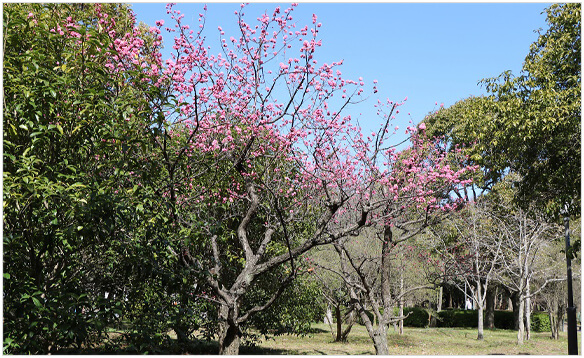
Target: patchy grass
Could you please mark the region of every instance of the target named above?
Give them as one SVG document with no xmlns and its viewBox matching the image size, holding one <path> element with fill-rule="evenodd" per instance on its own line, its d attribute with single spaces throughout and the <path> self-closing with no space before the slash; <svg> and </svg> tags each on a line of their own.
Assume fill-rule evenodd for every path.
<svg viewBox="0 0 584 358">
<path fill-rule="evenodd" d="M 567 355 L 567 340 L 566 333 L 561 333 L 560 339 L 556 341 L 550 339 L 550 333 L 532 333 L 532 339 L 521 346 L 516 345 L 516 331 L 506 330 L 485 330 L 483 341 L 477 341 L 477 329 L 447 328 L 413 328 L 405 327 L 403 336 L 393 332 L 388 333 L 388 344 L 391 355 L 484 355 L 495 354 L 518 355 L 526 354 L 535 355 Z M 280 336 L 260 343 L 252 354 L 287 354 L 308 355 L 337 355 L 354 354 L 364 355 L 376 353 L 364 326 L 354 326 L 348 338 L 348 343 L 334 343 L 327 325 L 321 324 L 315 324 L 316 332 L 306 337 L 287 336 Z M 578 335 L 580 345 L 580 331 Z"/>
<path fill-rule="evenodd" d="M 516 345 L 516 331 L 508 330 L 485 330 L 483 342 L 476 340 L 477 330 L 461 328 L 416 328 L 404 327 L 404 335 L 400 336 L 391 329 L 387 337 L 390 355 L 567 355 L 567 337 L 565 332 L 560 332 L 560 340 L 551 340 L 548 332 L 541 333 L 533 332 L 532 339 L 521 346 Z M 327 324 L 314 324 L 310 334 L 303 337 L 286 335 L 265 339 L 254 346 L 241 345 L 240 354 L 245 355 L 371 355 L 376 352 L 364 326 L 354 325 L 346 343 L 334 342 Z M 218 354 L 219 349 L 217 341 L 208 342 L 196 340 L 183 344 L 176 342 L 176 336 L 171 333 L 172 340 L 157 350 L 147 353 L 156 354 L 185 354 L 208 355 Z M 125 345 L 112 346 L 102 345 L 102 347 L 77 349 L 70 348 L 62 350 L 58 354 L 136 354 L 136 351 Z M 109 342 L 113 343 L 119 336 L 119 332 L 109 332 Z M 579 352 L 581 355 L 581 335 L 578 331 Z"/>
</svg>

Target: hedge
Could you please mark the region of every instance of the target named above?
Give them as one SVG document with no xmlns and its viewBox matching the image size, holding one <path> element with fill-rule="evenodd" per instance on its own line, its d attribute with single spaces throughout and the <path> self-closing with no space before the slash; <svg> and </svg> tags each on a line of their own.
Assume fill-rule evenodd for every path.
<svg viewBox="0 0 584 358">
<path fill-rule="evenodd" d="M 404 307 L 404 315 L 408 315 L 404 322 L 404 326 L 409 327 L 454 327 L 477 328 L 478 324 L 478 310 L 467 310 L 449 309 L 438 312 L 430 309 L 415 307 Z M 512 311 L 501 311 L 495 310 L 494 314 L 495 328 L 514 330 L 514 317 Z M 537 312 L 532 313 L 531 330 L 535 332 L 545 332 L 550 330 L 550 323 L 548 313 Z M 367 311 L 368 315 L 373 322 L 373 314 Z M 394 310 L 394 316 L 398 315 L 397 306 Z M 359 318 L 358 323 L 363 324 Z"/>
</svg>

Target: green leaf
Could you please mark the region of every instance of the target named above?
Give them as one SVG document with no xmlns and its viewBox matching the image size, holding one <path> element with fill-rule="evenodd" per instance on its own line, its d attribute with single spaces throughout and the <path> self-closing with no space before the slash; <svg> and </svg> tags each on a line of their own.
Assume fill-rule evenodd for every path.
<svg viewBox="0 0 584 358">
<path fill-rule="evenodd" d="M 42 307 L 42 305 L 40 301 L 35 297 L 32 297 L 32 300 L 35 306 L 40 307 Z"/>
</svg>

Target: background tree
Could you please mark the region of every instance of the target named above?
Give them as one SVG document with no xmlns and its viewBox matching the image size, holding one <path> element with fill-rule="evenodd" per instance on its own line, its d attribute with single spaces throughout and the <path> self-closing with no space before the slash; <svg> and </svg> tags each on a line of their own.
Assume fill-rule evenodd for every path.
<svg viewBox="0 0 584 358">
<path fill-rule="evenodd" d="M 492 207 L 489 202 L 489 198 L 482 196 L 478 202 L 469 203 L 463 210 L 451 216 L 448 221 L 443 223 L 446 227 L 441 230 L 431 230 L 439 239 L 437 249 L 444 262 L 444 270 L 451 276 L 449 281 L 465 294 L 466 298 L 471 300 L 478 311 L 477 340 L 484 340 L 484 324 L 483 315 L 486 307 L 488 291 L 496 276 L 496 272 L 500 269 L 502 250 L 501 234 L 497 230 L 499 220 L 494 214 Z"/>
</svg>

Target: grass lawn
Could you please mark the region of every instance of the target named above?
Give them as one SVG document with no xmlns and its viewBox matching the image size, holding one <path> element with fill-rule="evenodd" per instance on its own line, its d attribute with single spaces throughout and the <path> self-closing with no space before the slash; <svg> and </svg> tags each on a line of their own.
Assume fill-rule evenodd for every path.
<svg viewBox="0 0 584 358">
<path fill-rule="evenodd" d="M 404 327 L 404 335 L 400 336 L 391 329 L 388 337 L 390 354 L 395 355 L 482 355 L 497 354 L 518 355 L 522 354 L 539 355 L 562 355 L 567 354 L 567 340 L 566 333 L 562 331 L 559 341 L 550 340 L 550 332 L 537 333 L 532 331 L 532 339 L 521 346 L 516 345 L 516 331 L 506 330 L 485 330 L 484 341 L 476 341 L 477 329 L 447 328 L 414 328 Z M 304 337 L 290 336 L 286 335 L 263 341 L 254 349 L 242 349 L 242 354 L 265 354 L 334 355 L 357 354 L 361 355 L 374 354 L 374 348 L 364 326 L 354 326 L 348 338 L 348 343 L 334 343 L 328 325 L 322 324 L 314 324 L 315 333 Z M 579 347 L 579 352 L 581 355 L 581 337 L 578 331 Z"/>
</svg>

